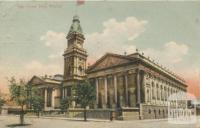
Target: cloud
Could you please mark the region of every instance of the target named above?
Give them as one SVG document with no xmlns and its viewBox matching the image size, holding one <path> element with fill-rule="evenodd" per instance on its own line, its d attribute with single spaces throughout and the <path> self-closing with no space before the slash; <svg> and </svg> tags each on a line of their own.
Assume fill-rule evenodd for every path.
<svg viewBox="0 0 200 128">
<path fill-rule="evenodd" d="M 51 30 L 50 30 L 48 31 L 47 31 L 45 35 L 41 36 L 40 39 L 43 43 L 44 42 L 47 47 L 62 47 L 66 41 L 65 37 L 66 35 L 62 32 L 55 32 Z"/>
<path fill-rule="evenodd" d="M 8 92 L 8 87 L 7 85 L 9 84 L 7 78 L 11 78 L 13 75 L 16 79 L 20 79 L 22 78 L 26 80 L 30 80 L 30 79 L 33 75 L 44 76 L 45 74 L 52 75 L 59 74 L 63 74 L 63 63 L 43 63 L 37 60 L 34 60 L 24 63 L 19 67 L 18 68 L 20 69 L 16 69 L 12 68 L 11 70 L 9 69 L 10 67 L 5 65 L 1 65 L 0 70 L 1 74 L 0 75 L 0 90 L 2 90 L 2 92 Z"/>
<path fill-rule="evenodd" d="M 145 31 L 145 26 L 148 22 L 144 20 L 140 20 L 134 17 L 128 17 L 122 21 L 117 21 L 116 19 L 112 18 L 102 23 L 103 27 L 103 28 L 102 32 L 98 32 L 90 33 L 85 35 L 86 38 L 84 46 L 87 50 L 89 55 L 88 59 L 89 61 L 87 62 L 93 63 L 95 59 L 99 58 L 100 57 L 107 52 L 113 52 L 123 54 L 124 52 L 128 53 L 132 53 L 134 52 L 136 48 L 134 44 L 129 42 L 133 42 L 141 33 Z M 57 32 L 50 30 L 40 37 L 40 41 L 45 44 L 45 46 L 51 49 L 51 53 L 48 57 L 49 59 L 54 60 L 58 60 L 63 59 L 62 56 L 63 53 L 65 48 L 67 48 L 67 45 L 66 34 L 62 32 Z"/>
<path fill-rule="evenodd" d="M 158 49 L 148 48 L 144 50 L 143 49 L 144 53 L 158 61 L 158 60 L 163 64 L 167 65 L 168 66 L 176 64 L 182 61 L 184 56 L 187 55 L 188 51 L 189 51 L 189 47 L 186 44 L 182 43 L 178 43 L 174 41 L 169 41 L 171 42 L 167 42 L 161 49 Z"/>
<path fill-rule="evenodd" d="M 57 64 L 52 63 L 48 64 L 44 64 L 36 60 L 32 60 L 32 61 L 27 63 L 27 64 L 24 65 L 25 69 L 23 70 L 29 75 L 27 76 L 38 75 L 50 74 L 54 75 L 52 74 L 62 73 L 62 67 Z"/>
<path fill-rule="evenodd" d="M 62 49 L 60 52 L 56 52 L 52 54 L 51 54 L 47 57 L 50 59 L 58 59 L 56 60 L 60 59 L 63 59 L 63 56 L 62 56 L 64 52 L 63 51 Z"/>
<path fill-rule="evenodd" d="M 188 92 L 189 92 L 200 98 L 200 93 L 199 95 L 200 87 L 200 64 L 200 60 L 197 59 L 192 61 L 192 64 L 190 61 L 189 63 L 187 59 L 183 59 L 188 55 L 189 51 L 189 47 L 186 44 L 178 42 L 172 41 L 165 43 L 162 48 L 158 49 L 150 48 L 144 49 L 143 51 L 145 54 L 145 56 L 149 56 L 152 58 L 154 58 L 157 63 L 159 59 L 159 64 L 161 64 L 165 66 L 186 80 L 186 82 L 188 85 Z"/>
<path fill-rule="evenodd" d="M 40 41 L 45 44 L 46 47 L 51 50 L 51 54 L 47 57 L 50 59 L 56 61 L 63 59 L 62 55 L 64 52 L 64 50 L 67 46 L 66 34 L 62 32 L 57 32 L 50 30 L 48 31 L 43 35 L 40 37 Z"/>
<path fill-rule="evenodd" d="M 117 21 L 117 20 L 113 18 L 103 22 L 103 30 L 100 32 L 96 32 L 88 34 L 86 34 L 86 41 L 85 46 L 91 58 L 98 58 L 107 52 L 112 52 L 122 54 L 125 52 L 129 53 L 133 53 L 134 52 L 136 47 L 135 46 L 132 42 L 140 35 L 145 31 L 145 26 L 148 22 L 144 20 L 140 20 L 135 17 L 128 17 L 122 21 Z"/>
</svg>

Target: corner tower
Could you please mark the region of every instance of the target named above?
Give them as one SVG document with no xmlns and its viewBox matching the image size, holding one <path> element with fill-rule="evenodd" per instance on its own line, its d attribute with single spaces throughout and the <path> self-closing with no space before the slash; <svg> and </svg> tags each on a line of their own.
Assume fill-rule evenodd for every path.
<svg viewBox="0 0 200 128">
<path fill-rule="evenodd" d="M 76 84 L 77 84 L 77 82 L 84 79 L 85 77 L 86 63 L 87 57 L 87 53 L 85 49 L 83 48 L 84 40 L 85 40 L 82 29 L 80 23 L 79 17 L 77 15 L 73 17 L 73 19 L 72 24 L 66 38 L 68 42 L 67 47 L 64 52 L 63 57 L 64 55 L 64 79 L 63 83 L 64 91 L 63 90 L 64 96 L 70 96 L 71 94 L 71 87 Z"/>
</svg>

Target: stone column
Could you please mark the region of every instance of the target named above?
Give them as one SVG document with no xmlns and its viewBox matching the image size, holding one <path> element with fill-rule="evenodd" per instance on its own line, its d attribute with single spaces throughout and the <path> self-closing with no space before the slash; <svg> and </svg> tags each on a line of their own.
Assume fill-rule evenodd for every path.
<svg viewBox="0 0 200 128">
<path fill-rule="evenodd" d="M 117 104 L 117 77 L 118 76 L 114 75 L 114 91 L 115 101 L 116 106 Z"/>
<path fill-rule="evenodd" d="M 155 92 L 154 90 L 155 98 L 155 105 L 157 102 L 157 87 L 156 83 L 154 84 Z"/>
<path fill-rule="evenodd" d="M 66 98 L 66 88 L 65 86 L 63 90 L 64 94 L 64 98 Z"/>
<path fill-rule="evenodd" d="M 159 95 L 159 104 L 161 104 L 161 100 L 162 98 L 161 93 L 162 89 L 160 84 L 158 85 L 159 89 L 158 91 Z"/>
<path fill-rule="evenodd" d="M 65 96 L 65 91 L 64 93 L 65 88 L 63 86 L 62 91 L 62 97 L 64 100 Z"/>
<path fill-rule="evenodd" d="M 98 102 L 99 98 L 99 92 L 98 87 L 99 89 L 98 83 L 98 79 L 97 77 L 95 81 L 96 83 L 96 103 L 98 106 L 99 100 Z"/>
<path fill-rule="evenodd" d="M 53 89 L 52 90 L 52 108 L 55 108 L 55 91 L 57 90 Z"/>
<path fill-rule="evenodd" d="M 164 91 L 163 92 L 164 94 L 163 99 L 164 103 L 163 101 L 164 105 L 166 105 L 166 94 L 167 96 L 166 91 L 166 87 L 164 83 L 163 87 Z"/>
<path fill-rule="evenodd" d="M 65 98 L 64 87 L 62 89 L 62 98 Z"/>
<path fill-rule="evenodd" d="M 46 109 L 47 105 L 47 88 L 45 88 L 44 94 L 45 92 L 44 97 L 44 101 L 45 99 L 44 104 L 44 109 Z"/>
<path fill-rule="evenodd" d="M 107 77 L 105 77 L 104 80 L 105 92 L 105 103 L 107 106 Z"/>
<path fill-rule="evenodd" d="M 146 84 L 146 80 L 145 71 L 143 74 L 143 80 L 142 84 L 144 97 L 144 101 L 143 102 L 147 103 L 148 96 L 147 89 L 148 91 Z"/>
<path fill-rule="evenodd" d="M 128 82 L 127 73 L 125 76 L 125 95 L 126 101 L 125 99 L 126 103 L 125 105 L 128 106 Z"/>
<path fill-rule="evenodd" d="M 151 81 L 150 86 L 150 103 L 152 103 L 153 95 L 152 90 L 152 86 L 153 86 Z"/>
<path fill-rule="evenodd" d="M 170 89 L 168 85 L 167 86 L 167 99 L 168 101 L 168 97 L 170 96 Z"/>
<path fill-rule="evenodd" d="M 165 91 L 164 87 L 166 86 L 162 85 L 162 102 L 164 106 L 165 102 Z"/>
<path fill-rule="evenodd" d="M 161 92 L 160 90 L 161 100 L 161 105 L 163 102 L 163 85 L 160 85 L 160 88 Z"/>
<path fill-rule="evenodd" d="M 161 104 L 162 100 L 162 92 L 161 94 L 162 90 L 162 86 L 160 85 L 158 85 L 159 89 L 159 104 Z"/>
<path fill-rule="evenodd" d="M 68 94 L 67 93 L 68 88 L 66 86 L 65 91 L 65 96 L 66 98 Z"/>
<path fill-rule="evenodd" d="M 140 86 L 140 73 L 139 75 L 140 70 L 138 68 L 137 73 L 137 104 L 139 105 L 141 102 L 141 98 L 140 89 L 141 91 Z"/>
<path fill-rule="evenodd" d="M 60 99 L 63 99 L 63 88 L 62 86 L 59 90 L 59 93 Z"/>
<path fill-rule="evenodd" d="M 147 88 L 148 87 L 144 86 L 145 94 L 144 92 L 145 97 L 144 101 L 145 101 L 146 104 L 147 102 L 148 97 L 147 92 Z"/>
<path fill-rule="evenodd" d="M 156 84 L 156 99 L 157 105 L 159 102 L 159 87 L 157 83 Z"/>
</svg>

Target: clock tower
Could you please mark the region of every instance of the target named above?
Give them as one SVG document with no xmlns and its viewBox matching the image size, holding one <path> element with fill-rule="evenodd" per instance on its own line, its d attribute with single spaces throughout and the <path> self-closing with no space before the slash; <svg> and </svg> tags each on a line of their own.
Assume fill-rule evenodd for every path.
<svg viewBox="0 0 200 128">
<path fill-rule="evenodd" d="M 64 52 L 63 57 L 64 55 L 64 72 L 63 91 L 63 97 L 70 96 L 71 96 L 71 88 L 72 86 L 77 84 L 79 81 L 84 79 L 86 74 L 85 73 L 86 67 L 87 53 L 83 46 L 85 38 L 84 37 L 82 29 L 80 23 L 79 17 L 76 14 L 73 18 L 72 24 L 68 33 L 66 37 L 67 41 L 68 41 L 67 46 L 67 47 Z"/>
</svg>

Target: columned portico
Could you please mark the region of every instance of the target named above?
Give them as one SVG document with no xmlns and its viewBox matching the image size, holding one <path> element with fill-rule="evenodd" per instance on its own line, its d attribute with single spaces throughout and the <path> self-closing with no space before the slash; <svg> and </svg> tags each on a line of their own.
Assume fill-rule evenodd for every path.
<svg viewBox="0 0 200 128">
<path fill-rule="evenodd" d="M 134 91 L 136 87 L 135 88 L 136 83 L 131 83 L 133 82 L 137 82 L 133 79 L 135 79 L 134 74 L 122 73 L 115 73 L 117 74 L 112 74 L 108 75 L 108 74 L 104 76 L 100 76 L 95 78 L 96 94 L 96 102 L 97 106 L 105 108 L 113 108 L 117 106 L 118 105 L 125 105 L 121 107 L 134 107 L 136 103 L 136 96 L 137 98 L 135 91 Z M 117 86 L 120 85 L 119 87 Z M 120 98 L 121 96 L 121 100 Z"/>
</svg>

